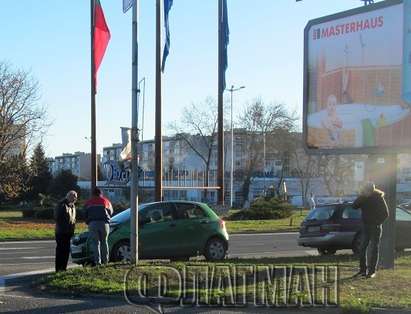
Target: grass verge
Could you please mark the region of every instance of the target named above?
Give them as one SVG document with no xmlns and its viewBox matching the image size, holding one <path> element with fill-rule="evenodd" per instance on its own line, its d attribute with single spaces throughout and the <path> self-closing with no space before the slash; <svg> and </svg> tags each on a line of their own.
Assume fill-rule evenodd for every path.
<svg viewBox="0 0 411 314">
<path fill-rule="evenodd" d="M 23 240 L 29 240 L 52 239 L 54 238 L 54 230 L 55 226 L 54 221 L 29 218 L 23 218 L 21 211 L 0 211 L 0 241 Z M 83 223 L 78 223 L 76 226 L 76 233 L 86 230 L 87 226 Z"/>
<path fill-rule="evenodd" d="M 380 270 L 377 277 L 372 279 L 353 278 L 358 262 L 351 256 L 341 256 L 329 257 L 315 256 L 288 258 L 240 259 L 230 259 L 217 264 L 195 261 L 187 263 L 142 262 L 138 271 L 134 270 L 129 273 L 131 280 L 126 283 L 131 295 L 137 291 L 141 282 L 137 279 L 148 265 L 151 273 L 146 283 L 149 294 L 151 289 L 157 290 L 157 275 L 162 272 L 168 267 L 175 267 L 181 275 L 184 269 L 191 269 L 186 274 L 187 282 L 191 283 L 194 273 L 193 269 L 197 269 L 200 280 L 198 295 L 200 299 L 205 296 L 210 304 L 219 304 L 223 298 L 229 302 L 234 290 L 235 300 L 243 300 L 243 296 L 251 303 L 255 300 L 254 296 L 257 292 L 257 302 L 261 301 L 261 292 L 266 291 L 265 295 L 270 305 L 270 297 L 278 294 L 281 302 L 281 290 L 286 291 L 287 287 L 296 287 L 289 296 L 291 301 L 309 302 L 314 292 L 304 285 L 305 276 L 301 276 L 299 272 L 293 272 L 294 276 L 289 277 L 291 285 L 286 284 L 282 285 L 271 277 L 271 282 L 267 280 L 267 273 L 264 265 L 285 266 L 297 269 L 295 265 L 307 266 L 309 270 L 314 266 L 325 265 L 338 265 L 339 273 L 338 277 L 339 305 L 345 313 L 366 313 L 373 307 L 393 309 L 398 308 L 411 308 L 411 298 L 409 292 L 409 283 L 411 279 L 411 254 L 397 257 L 395 270 Z M 113 264 L 107 266 L 92 268 L 79 268 L 60 273 L 44 276 L 39 283 L 45 290 L 77 294 L 92 294 L 117 295 L 123 294 L 125 273 L 130 270 L 130 266 L 122 264 Z M 248 266 L 257 267 L 257 280 L 248 282 L 246 289 L 238 289 L 234 284 L 233 269 L 242 269 L 247 273 Z M 168 283 L 167 296 L 172 297 L 181 296 L 177 279 L 168 273 Z M 213 274 L 207 278 L 208 286 L 201 284 L 201 278 L 205 278 L 203 274 Z M 194 290 L 188 288 L 186 297 L 191 298 Z M 207 269 L 214 271 L 207 273 Z M 308 271 L 308 276 L 313 275 Z"/>
<path fill-rule="evenodd" d="M 309 211 L 303 210 L 305 211 L 297 211 L 293 213 L 291 217 L 286 218 L 282 219 L 270 220 L 240 220 L 236 221 L 226 220 L 226 225 L 228 232 L 232 234 L 237 233 L 254 233 L 277 232 L 293 232 L 298 231 L 301 223 L 306 216 Z"/>
<path fill-rule="evenodd" d="M 16 211 L 7 210 L 5 211 L 0 211 L 0 241 L 24 240 L 54 239 L 54 221 L 29 218 L 24 218 L 21 211 L 15 210 Z M 273 220 L 253 220 L 231 221 L 226 221 L 226 225 L 228 232 L 232 234 L 239 233 L 256 233 L 275 232 L 298 231 L 301 222 L 306 215 L 306 211 L 294 213 L 291 217 L 283 219 Z M 76 233 L 82 232 L 88 228 L 84 223 L 76 223 Z"/>
</svg>

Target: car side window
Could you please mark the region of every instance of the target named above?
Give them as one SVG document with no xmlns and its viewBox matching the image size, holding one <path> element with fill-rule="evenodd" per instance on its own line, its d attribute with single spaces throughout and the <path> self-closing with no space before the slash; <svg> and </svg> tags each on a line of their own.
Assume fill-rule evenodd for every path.
<svg viewBox="0 0 411 314">
<path fill-rule="evenodd" d="M 397 208 L 396 211 L 396 221 L 411 221 L 411 214 L 410 214 L 404 210 Z"/>
<path fill-rule="evenodd" d="M 160 203 L 158 204 L 153 204 L 149 206 L 143 211 L 141 215 L 141 219 L 143 220 L 144 224 L 150 224 L 170 221 L 174 219 L 173 218 L 172 207 L 168 204 L 164 204 Z"/>
<path fill-rule="evenodd" d="M 347 207 L 343 209 L 342 216 L 343 219 L 361 219 L 361 211 L 356 209 L 354 209 L 351 207 Z"/>
<path fill-rule="evenodd" d="M 177 210 L 177 219 L 194 219 L 205 218 L 206 216 L 202 208 L 199 206 L 195 204 L 183 203 L 178 203 L 176 204 Z"/>
</svg>

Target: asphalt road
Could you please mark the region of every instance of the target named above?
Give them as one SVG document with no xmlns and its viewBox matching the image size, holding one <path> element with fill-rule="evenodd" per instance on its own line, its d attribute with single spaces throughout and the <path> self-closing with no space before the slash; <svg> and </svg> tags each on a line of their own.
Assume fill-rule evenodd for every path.
<svg viewBox="0 0 411 314">
<path fill-rule="evenodd" d="M 35 274 L 54 271 L 54 259 L 55 241 L 17 241 L 15 242 L 0 242 L 0 313 L 128 313 L 154 313 L 148 307 L 128 305 L 123 299 L 115 299 L 107 298 L 62 296 L 48 295 L 30 288 L 30 283 L 33 279 Z M 229 257 L 249 258 L 254 257 L 269 257 L 300 256 L 317 254 L 315 250 L 311 250 L 297 246 L 297 233 L 275 233 L 271 234 L 240 234 L 230 236 L 230 242 Z M 174 306 L 167 306 L 164 313 L 270 313 L 273 309 L 264 309 L 251 307 L 238 309 L 182 308 Z M 291 310 L 285 313 L 296 313 Z M 151 307 L 156 308 L 157 304 Z"/>
<path fill-rule="evenodd" d="M 299 256 L 316 254 L 316 250 L 310 250 L 306 248 L 302 248 L 297 245 L 297 233 L 273 233 L 271 234 L 236 234 L 230 236 L 229 257 L 238 257 L 242 258 L 263 257 Z M 55 241 L 17 241 L 15 242 L 0 242 L 0 276 L 25 272 L 29 272 L 52 268 L 54 267 Z"/>
</svg>

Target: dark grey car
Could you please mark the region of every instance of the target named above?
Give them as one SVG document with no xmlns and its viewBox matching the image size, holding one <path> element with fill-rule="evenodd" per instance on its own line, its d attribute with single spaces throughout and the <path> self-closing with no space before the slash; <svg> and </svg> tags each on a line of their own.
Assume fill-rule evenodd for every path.
<svg viewBox="0 0 411 314">
<path fill-rule="evenodd" d="M 301 225 L 298 243 L 300 246 L 317 248 L 320 254 L 334 254 L 337 250 L 346 249 L 352 249 L 354 253 L 358 252 L 361 241 L 361 211 L 352 208 L 352 203 L 345 203 L 341 204 L 333 204 L 321 205 L 309 212 L 309 213 Z M 406 210 L 399 207 L 396 210 L 396 250 L 402 250 L 406 248 L 411 248 L 411 237 L 407 236 L 411 231 L 411 214 Z"/>
</svg>

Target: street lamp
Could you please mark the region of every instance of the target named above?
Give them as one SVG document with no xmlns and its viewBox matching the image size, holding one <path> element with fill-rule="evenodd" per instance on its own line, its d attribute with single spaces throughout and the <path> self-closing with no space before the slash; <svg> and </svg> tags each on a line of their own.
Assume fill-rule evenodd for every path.
<svg viewBox="0 0 411 314">
<path fill-rule="evenodd" d="M 233 120 L 233 93 L 240 90 L 245 88 L 245 86 L 242 86 L 238 88 L 235 88 L 233 84 L 230 89 L 226 89 L 231 93 L 231 162 L 230 183 L 230 206 L 232 209 L 233 205 L 233 181 L 234 161 L 234 141 Z"/>
</svg>

